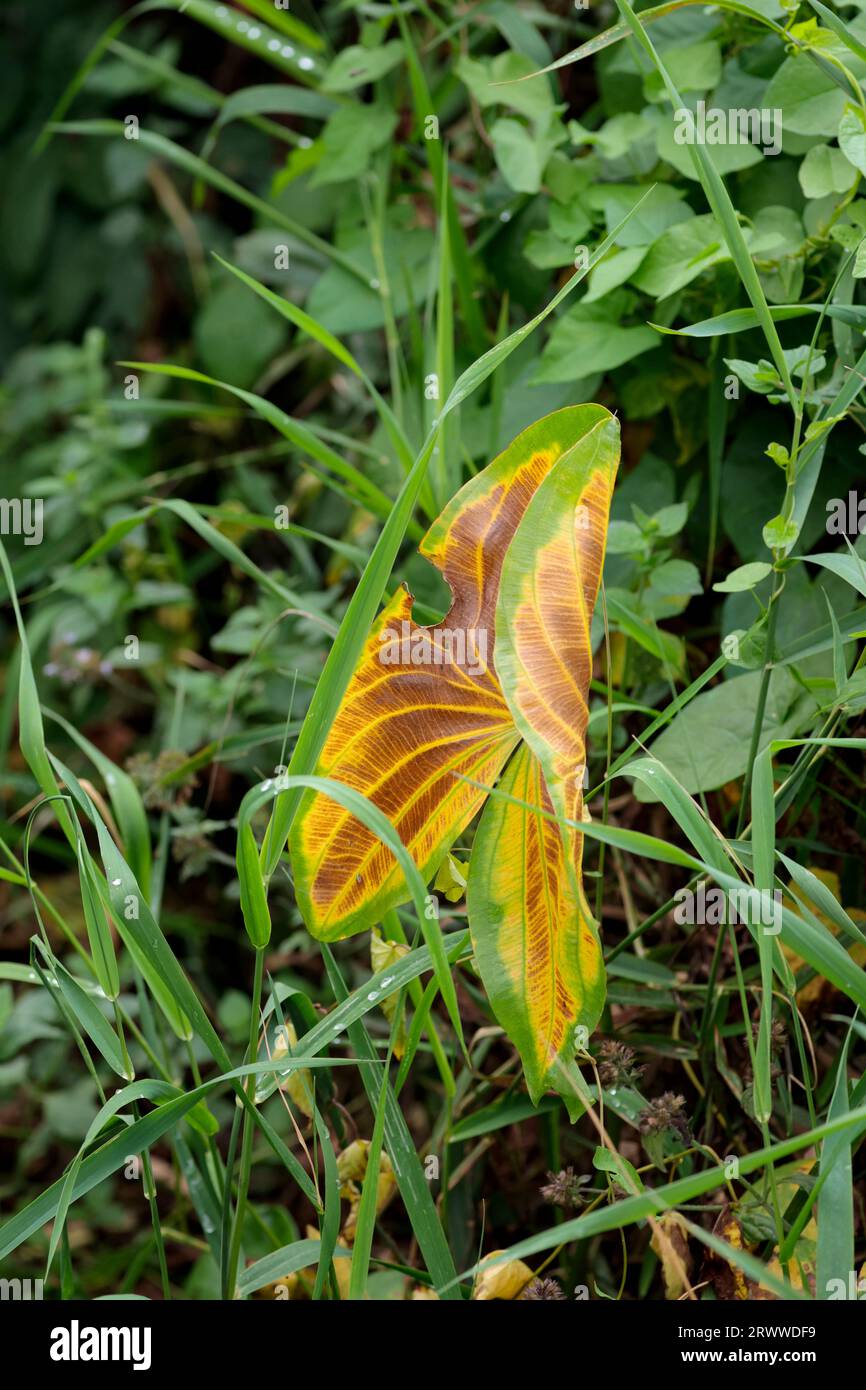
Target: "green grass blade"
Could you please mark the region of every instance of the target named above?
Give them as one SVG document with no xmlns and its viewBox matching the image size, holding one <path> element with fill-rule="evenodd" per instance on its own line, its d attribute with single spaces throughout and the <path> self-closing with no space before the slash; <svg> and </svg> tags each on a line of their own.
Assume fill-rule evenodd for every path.
<svg viewBox="0 0 866 1390">
<path fill-rule="evenodd" d="M 855 1269 L 855 1227 L 852 1134 L 843 1132 L 825 1139 L 821 1149 L 820 1170 L 822 1185 L 817 1202 L 818 1237 L 817 1244 L 816 1292 L 819 1299 L 827 1298 L 831 1280 L 841 1280 L 847 1291 L 851 1271 Z M 850 1027 L 838 1058 L 836 1081 L 827 1114 L 828 1120 L 845 1119 L 851 1110 L 847 1072 L 849 1047 L 853 1031 Z"/>
<path fill-rule="evenodd" d="M 369 1266 L 377 1213 L 377 1202 L 386 1110 L 390 1087 L 387 1062 L 375 1108 L 374 1126 L 367 1154 L 367 1164 L 359 1207 L 353 1247 L 353 1255 L 348 1296 L 350 1300 L 362 1300 L 366 1295 Z"/>
<path fill-rule="evenodd" d="M 177 960 L 152 913 L 133 873 L 114 843 L 100 815 L 69 770 L 55 760 L 80 807 L 95 826 L 108 887 L 108 895 L 114 919 L 125 940 L 134 942 L 141 956 L 149 965 L 214 1059 L 225 1071 L 231 1062 L 195 991 Z"/>
<path fill-rule="evenodd" d="M 318 1301 L 321 1297 L 337 1244 L 340 1226 L 341 1209 L 340 1188 L 336 1156 L 326 1124 L 318 1108 L 314 1105 L 313 1118 L 322 1154 L 324 1186 L 324 1210 L 321 1220 L 320 1252 L 312 1300 Z"/>
<path fill-rule="evenodd" d="M 377 515 L 387 518 L 393 505 L 391 499 L 365 477 L 363 473 L 345 460 L 324 442 L 304 423 L 295 419 L 266 399 L 253 393 L 185 367 L 136 361 L 124 361 L 119 364 L 139 371 L 196 382 L 226 391 L 243 401 L 258 415 L 265 420 L 285 438 L 315 459 L 324 467 L 351 484 L 361 502 Z"/>
<path fill-rule="evenodd" d="M 344 992 L 337 1006 L 323 1019 L 302 1036 L 298 1044 L 308 1056 L 316 1055 L 338 1042 L 346 1031 L 380 1003 L 378 990 L 370 1000 L 371 984 L 369 979 L 350 994 Z M 426 945 L 417 948 L 390 967 L 388 972 L 391 979 L 389 990 L 397 991 L 434 967 L 429 949 Z M 449 960 L 453 963 L 470 949 L 468 930 L 448 937 Z M 258 1099 L 263 1100 L 277 1088 L 281 1079 L 278 1072 L 273 1082 L 261 1086 Z"/>
<path fill-rule="evenodd" d="M 237 838 L 236 863 L 240 888 L 240 904 L 246 930 L 252 945 L 258 950 L 267 946 L 271 935 L 271 923 L 266 891 L 257 847 L 250 822 L 253 815 L 273 797 L 271 793 L 255 786 L 243 797 L 237 819 Z"/>
<path fill-rule="evenodd" d="M 671 773 L 656 758 L 646 757 L 631 763 L 624 775 L 635 777 L 654 792 L 664 804 L 704 861 L 724 872 L 730 872 L 731 866 L 724 840 L 714 832 L 713 826 L 701 812 L 695 802 Z"/>
<path fill-rule="evenodd" d="M 649 1216 L 662 1214 L 724 1185 L 725 1165 L 715 1165 L 706 1170 L 627 1198 L 557 1225 L 549 1230 L 519 1241 L 497 1256 L 495 1263 L 508 1259 L 525 1259 L 565 1243 L 586 1240 L 605 1231 L 620 1230 Z M 842 1117 L 837 1117 L 808 1131 L 739 1157 L 740 1174 L 744 1176 L 761 1171 L 779 1160 L 808 1149 L 815 1143 L 831 1135 L 853 1131 L 866 1121 L 866 1106 L 861 1106 Z M 476 1265 L 459 1276 L 463 1281 L 474 1277 L 480 1267 Z"/>
<path fill-rule="evenodd" d="M 100 1010 L 93 995 L 82 989 L 60 960 L 48 952 L 43 942 L 36 937 L 34 946 L 43 956 L 71 1013 L 84 1035 L 88 1037 L 115 1074 L 128 1082 L 134 1078 L 129 1074 L 128 1063 L 115 1031 Z"/>
<path fill-rule="evenodd" d="M 456 1271 L 446 1238 L 426 1179 L 405 1120 L 387 1078 L 385 1082 L 386 1092 L 384 1126 L 384 1144 L 391 1161 L 402 1197 L 423 1257 L 434 1284 L 449 1286 L 445 1296 L 453 1299 L 461 1297 L 455 1285 Z M 359 1020 L 348 1025 L 349 1038 L 357 1057 L 362 1061 L 372 1061 L 376 1054 L 365 1028 Z M 347 999 L 346 989 L 330 948 L 323 944 L 323 953 L 332 987 L 339 1006 Z M 370 1104 L 374 1111 L 380 1098 L 378 1078 L 373 1075 L 368 1065 L 362 1068 L 362 1078 Z M 395 976 L 405 961 L 398 963 L 390 973 Z"/>
<path fill-rule="evenodd" d="M 396 451 L 405 473 L 412 467 L 413 452 L 400 423 L 367 374 L 347 348 L 331 333 L 311 316 L 214 252 L 214 259 L 283 317 L 315 341 L 351 371 L 364 385 L 371 396 L 380 419 Z"/>
<path fill-rule="evenodd" d="M 841 18 L 818 0 L 807 0 L 807 2 L 819 17 L 825 26 L 834 32 L 837 36 L 849 50 L 862 60 L 866 62 L 866 45 L 855 36 Z"/>
<path fill-rule="evenodd" d="M 139 1153 L 152 1146 L 171 1130 L 213 1092 L 231 1086 L 241 1092 L 243 1079 L 274 1069 L 278 1064 L 266 1062 L 247 1064 L 227 1071 L 176 1097 L 161 1104 L 151 1113 L 123 1129 L 80 1163 L 72 1187 L 71 1200 L 76 1200 L 87 1193 L 125 1164 L 130 1153 Z M 60 1179 L 0 1228 L 0 1260 L 4 1258 L 48 1222 L 55 1218 L 65 1185 L 65 1179 Z M 347 1065 L 342 1059 L 298 1058 L 289 1062 L 284 1057 L 279 1064 L 283 1068 Z M 109 1101 L 132 1102 L 140 1087 L 157 1088 L 161 1083 L 145 1080 L 134 1083 Z M 352 1062 L 366 1071 L 370 1068 L 367 1063 Z M 306 1180 L 314 1203 L 316 1198 L 312 1185 Z M 382 1065 L 372 1058 L 370 1064 Z"/>
<path fill-rule="evenodd" d="M 304 608 L 302 597 L 275 580 L 251 561 L 239 547 L 214 527 L 193 507 L 186 501 L 169 499 L 159 504 L 160 509 L 166 510 L 176 515 L 200 535 L 223 558 L 246 574 L 264 589 L 291 607 Z"/>
<path fill-rule="evenodd" d="M 712 338 L 740 332 L 750 331 L 760 326 L 760 320 L 755 308 L 740 308 L 731 310 L 680 328 L 673 328 L 651 323 L 650 326 L 663 335 L 702 338 Z M 866 327 L 866 307 L 855 305 L 833 305 L 826 306 L 815 304 L 783 305 L 776 304 L 768 306 L 773 322 L 782 322 L 806 316 L 823 314 L 856 327 Z"/>
<path fill-rule="evenodd" d="M 241 1297 L 248 1297 L 253 1293 L 298 1271 L 309 1268 L 319 1261 L 323 1243 L 315 1239 L 305 1239 L 294 1242 L 268 1254 L 247 1267 L 239 1276 L 237 1284 L 238 1292 Z M 332 1257 L 349 1258 L 352 1252 L 338 1248 L 332 1251 Z"/>
<path fill-rule="evenodd" d="M 406 50 L 406 57 L 416 125 L 424 134 L 423 145 L 436 200 L 436 210 L 440 228 L 444 225 L 450 245 L 460 310 L 471 348 L 477 354 L 483 353 L 488 339 L 476 291 L 477 274 L 473 269 L 470 252 L 446 168 L 447 162 L 442 142 L 439 138 L 426 139 L 426 120 L 437 108 L 421 62 L 409 23 L 397 0 L 391 0 Z"/>
<path fill-rule="evenodd" d="M 32 667 L 29 645 L 11 569 L 5 548 L 0 540 L 0 564 L 12 603 L 19 637 L 19 746 L 26 762 L 45 797 L 57 797 L 59 791 L 48 757 L 38 693 Z M 58 801 L 56 809 L 57 819 L 73 851 L 77 851 L 77 840 L 71 819 L 64 804 Z"/>
<path fill-rule="evenodd" d="M 132 778 L 108 757 L 61 715 L 44 707 L 43 713 L 62 728 L 67 735 L 86 755 L 101 775 L 107 791 L 109 800 L 124 842 L 126 856 L 145 894 L 149 900 L 152 862 L 150 835 L 147 816 L 141 796 Z"/>
<path fill-rule="evenodd" d="M 447 216 L 440 217 L 437 277 L 435 350 L 435 368 L 437 389 L 436 400 L 450 393 L 454 378 L 454 331 L 452 289 L 452 264 L 449 220 Z M 437 504 L 437 510 L 441 510 L 460 485 L 460 471 L 457 451 L 458 429 L 457 422 L 450 414 L 444 421 L 437 448 L 433 473 L 433 489 Z M 447 207 L 448 191 L 448 164 L 446 156 L 442 161 L 442 176 L 443 190 L 440 194 L 439 205 Z"/>
<path fill-rule="evenodd" d="M 245 0 L 245 8 L 288 37 L 292 38 L 305 45 L 308 49 L 318 52 L 325 50 L 325 41 L 319 33 L 283 8 L 274 5 L 272 0 Z"/>
<path fill-rule="evenodd" d="M 120 991 L 119 974 L 107 918 L 102 905 L 89 852 L 82 838 L 79 842 L 78 857 L 79 880 L 89 945 L 96 976 L 107 999 L 116 1000 Z"/>
<path fill-rule="evenodd" d="M 140 920 L 143 906 L 149 919 L 154 921 L 147 901 L 138 889 L 130 895 L 120 894 L 117 901 L 111 901 L 107 882 L 103 878 L 99 880 L 100 910 L 109 912 L 125 945 L 129 951 L 138 969 L 160 1006 L 176 1036 L 185 1042 L 193 1036 L 190 1021 L 164 977 L 160 964 L 160 953 L 148 950 L 148 936 L 141 931 Z M 81 811 L 95 823 L 98 814 L 91 800 L 69 768 L 50 753 L 49 758 Z M 115 847 L 114 853 L 120 857 Z M 132 882 L 137 883 L 132 875 Z"/>
</svg>

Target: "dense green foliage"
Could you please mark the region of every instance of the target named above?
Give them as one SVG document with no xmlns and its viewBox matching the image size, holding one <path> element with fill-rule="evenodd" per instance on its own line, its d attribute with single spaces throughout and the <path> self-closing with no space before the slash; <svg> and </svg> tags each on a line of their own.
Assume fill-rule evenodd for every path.
<svg viewBox="0 0 866 1390">
<path fill-rule="evenodd" d="M 478 1258 L 511 1247 L 570 1296 L 676 1297 L 686 1276 L 705 1297 L 732 1298 L 735 1278 L 823 1297 L 866 1258 L 861 1136 L 866 1130 L 866 898 L 863 801 L 866 478 L 861 388 L 866 380 L 866 17 L 858 6 L 745 0 L 641 8 L 514 0 L 224 4 L 15 1 L 2 65 L 0 218 L 3 498 L 44 499 L 42 544 L 27 544 L 3 512 L 4 580 L 20 606 L 4 609 L 0 751 L 5 820 L 0 843 L 0 1143 L 5 1155 L 0 1275 L 47 1275 L 49 1295 L 248 1296 L 282 1278 L 295 1296 L 468 1295 Z M 424 933 L 423 888 L 381 924 L 390 949 L 372 963 L 368 935 L 327 948 L 304 930 L 284 848 L 290 820 L 381 600 L 406 581 L 420 622 L 447 609 L 447 586 L 417 552 L 418 538 L 460 485 L 541 415 L 596 400 L 620 417 L 624 452 L 593 639 L 585 882 L 607 949 L 608 1007 L 576 1070 L 581 1100 L 529 1102 L 515 1049 L 493 1024 L 465 936 L 466 831 L 438 880 L 439 924 Z M 695 887 L 785 892 L 780 934 L 681 899 Z M 386 1016 L 369 974 L 387 965 L 399 997 Z M 331 1256 L 348 1210 L 355 1228 L 352 1262 Z M 739 112 L 755 139 L 728 138 Z"/>
</svg>

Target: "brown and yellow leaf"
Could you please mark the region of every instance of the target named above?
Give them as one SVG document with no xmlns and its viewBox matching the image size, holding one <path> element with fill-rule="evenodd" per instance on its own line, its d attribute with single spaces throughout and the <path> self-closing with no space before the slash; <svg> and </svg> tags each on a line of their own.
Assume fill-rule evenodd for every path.
<svg viewBox="0 0 866 1390">
<path fill-rule="evenodd" d="M 424 628 L 412 620 L 412 596 L 400 590 L 377 619 L 323 748 L 316 774 L 341 781 L 368 797 L 388 817 L 426 879 L 432 878 L 452 844 L 481 807 L 487 787 L 494 783 L 519 737 L 497 678 L 494 662 L 494 618 L 504 557 L 532 497 L 557 460 L 598 421 L 612 418 L 601 406 L 579 406 L 556 412 L 524 431 L 498 458 L 462 488 L 427 533 L 420 550 L 439 570 L 452 590 L 452 605 L 440 624 Z M 302 799 L 290 839 L 298 902 L 312 935 L 329 940 L 347 936 L 380 920 L 385 911 L 409 899 L 404 878 L 392 854 L 364 825 L 324 795 L 309 791 Z"/>
</svg>

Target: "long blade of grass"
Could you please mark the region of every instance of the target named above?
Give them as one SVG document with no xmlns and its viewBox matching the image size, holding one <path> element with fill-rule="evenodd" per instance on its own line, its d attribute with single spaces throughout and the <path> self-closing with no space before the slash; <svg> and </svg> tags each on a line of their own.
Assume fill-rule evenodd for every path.
<svg viewBox="0 0 866 1390">
<path fill-rule="evenodd" d="M 312 1300 L 317 1301 L 321 1298 L 326 1280 L 337 1245 L 340 1225 L 341 1208 L 340 1189 L 336 1156 L 326 1124 L 318 1108 L 314 1105 L 313 1118 L 322 1154 L 324 1175 L 324 1210 L 321 1221 L 320 1252 Z"/>
<path fill-rule="evenodd" d="M 246 1297 L 271 1284 L 286 1278 L 291 1274 L 310 1267 L 319 1262 L 324 1244 L 317 1239 L 305 1239 L 288 1244 L 254 1262 L 240 1274 L 237 1285 L 239 1296 Z M 353 1254 L 349 1250 L 336 1248 L 331 1253 L 331 1257 L 349 1258 Z"/>
<path fill-rule="evenodd" d="M 862 60 L 866 62 L 866 45 L 852 33 L 847 24 L 836 14 L 818 0 L 807 0 L 807 2 L 819 17 L 825 26 L 833 31 L 848 49 Z"/>
<path fill-rule="evenodd" d="M 315 1055 L 341 1041 L 347 1030 L 373 1008 L 378 1007 L 381 1001 L 380 990 L 372 991 L 369 980 L 350 994 L 345 994 L 335 1008 L 298 1041 L 306 1055 Z M 389 968 L 389 991 L 397 991 L 434 967 L 429 948 L 425 945 L 415 949 Z M 448 956 L 451 964 L 470 951 L 469 934 L 466 930 L 448 937 Z M 259 1101 L 264 1100 L 277 1089 L 281 1079 L 278 1072 L 273 1081 L 264 1083 L 258 1091 Z"/>
<path fill-rule="evenodd" d="M 823 433 L 806 442 L 798 454 L 791 519 L 797 529 L 787 547 L 788 553 L 793 548 L 802 528 L 818 482 L 828 437 L 836 422 L 845 415 L 866 384 L 866 350 L 849 370 L 847 379 L 834 398 L 818 411 L 816 419 L 832 421 Z"/>
<path fill-rule="evenodd" d="M 379 1097 L 375 1107 L 373 1131 L 367 1152 L 367 1164 L 358 1211 L 348 1298 L 352 1300 L 361 1300 L 366 1296 L 369 1265 L 376 1220 L 380 1172 L 380 1158 L 382 1153 L 386 1111 L 390 1087 L 388 1074 L 391 1052 L 390 1047 L 380 1086 Z"/>
<path fill-rule="evenodd" d="M 413 452 L 400 423 L 367 374 L 351 353 L 338 339 L 311 316 L 214 252 L 214 259 L 286 319 L 315 341 L 351 371 L 364 385 L 372 399 L 380 419 L 395 449 L 405 473 L 412 467 Z"/>
<path fill-rule="evenodd" d="M 393 505 L 391 499 L 357 469 L 323 441 L 304 423 L 292 417 L 265 398 L 192 369 L 171 364 L 157 364 L 138 361 L 125 361 L 118 364 L 140 371 L 199 383 L 226 391 L 240 399 L 288 440 L 336 475 L 351 484 L 359 500 L 376 515 L 387 518 Z M 129 519 L 124 519 L 118 526 L 125 524 Z"/>
<path fill-rule="evenodd" d="M 440 228 L 444 227 L 450 246 L 460 309 L 470 345 L 476 354 L 483 352 L 488 340 L 476 291 L 478 278 L 473 270 L 470 253 L 450 182 L 447 176 L 447 162 L 440 138 L 427 139 L 426 123 L 436 108 L 408 21 L 397 0 L 391 0 L 405 47 L 416 125 L 424 134 L 423 146 L 431 176 Z"/>
<path fill-rule="evenodd" d="M 634 1223 L 679 1207 L 723 1185 L 725 1181 L 725 1166 L 721 1164 L 611 1204 L 567 1221 L 516 1243 L 496 1256 L 485 1261 L 485 1268 L 512 1259 L 525 1259 L 562 1244 L 585 1240 L 610 1230 L 621 1230 Z M 802 1133 L 741 1156 L 739 1160 L 740 1173 L 744 1176 L 767 1168 L 779 1160 L 812 1147 L 815 1143 L 832 1135 L 853 1131 L 866 1121 L 866 1106 L 861 1106 L 845 1115 L 833 1119 Z M 460 1275 L 461 1281 L 474 1278 L 481 1266 L 477 1264 Z"/>
<path fill-rule="evenodd" d="M 48 757 L 38 694 L 33 671 L 28 640 L 12 572 L 4 546 L 0 540 L 0 563 L 12 604 L 19 638 L 19 683 L 18 698 L 19 720 L 19 745 L 24 758 L 44 796 L 58 798 L 59 790 Z M 77 853 L 77 838 L 70 816 L 61 800 L 56 805 L 57 819 L 73 851 Z"/>
<path fill-rule="evenodd" d="M 777 858 L 788 869 L 792 880 L 811 903 L 837 926 L 846 938 L 866 944 L 866 934 L 845 911 L 828 887 L 815 874 L 779 851 L 776 851 Z"/>
<path fill-rule="evenodd" d="M 115 1134 L 94 1153 L 80 1160 L 68 1200 L 73 1201 L 84 1195 L 125 1164 L 130 1153 L 140 1153 L 160 1140 L 214 1091 L 231 1086 L 241 1093 L 243 1080 L 275 1069 L 278 1065 L 285 1070 L 288 1060 L 283 1058 L 278 1062 L 255 1062 L 231 1069 L 172 1099 L 168 1099 L 152 1112 Z M 48 1222 L 54 1219 L 66 1186 L 66 1178 L 60 1178 L 0 1228 L 0 1259 L 4 1258 Z M 364 1071 L 371 1066 L 381 1066 L 377 1059 L 349 1062 L 345 1059 L 299 1058 L 291 1060 L 290 1069 L 342 1065 L 361 1066 Z M 150 1080 L 144 1080 L 132 1084 L 107 1102 L 108 1107 L 118 1100 L 123 1104 L 130 1103 L 139 1095 L 149 1095 L 149 1089 L 165 1084 Z M 307 1184 L 315 1202 L 315 1192 L 307 1178 Z"/>
<path fill-rule="evenodd" d="M 855 1136 L 843 1132 L 825 1139 L 821 1150 L 820 1171 L 823 1181 L 817 1204 L 818 1239 L 817 1244 L 816 1290 L 819 1299 L 827 1297 L 831 1280 L 841 1279 L 847 1288 L 850 1271 L 855 1268 L 855 1242 L 854 1181 L 851 1139 Z M 836 1081 L 827 1114 L 828 1120 L 845 1119 L 851 1110 L 847 1070 L 849 1047 L 853 1031 L 850 1027 L 838 1058 Z"/>
<path fill-rule="evenodd" d="M 753 330 L 761 325 L 756 309 L 739 307 L 683 327 L 673 328 L 653 323 L 649 325 L 664 335 L 703 338 L 710 338 Z M 788 305 L 773 304 L 768 306 L 770 315 L 776 323 L 812 315 L 827 316 L 856 327 L 866 327 L 866 306 L 854 305 L 831 305 L 810 304 Z"/>
<path fill-rule="evenodd" d="M 449 219 L 447 215 L 440 217 L 437 277 L 435 349 L 436 400 L 450 392 L 454 378 L 454 332 L 452 290 L 452 261 Z M 437 515 L 459 486 L 460 471 L 456 452 L 459 422 L 450 414 L 444 421 L 438 442 L 433 481 Z M 442 188 L 438 206 L 447 208 L 449 192 L 447 155 L 442 161 Z"/>
<path fill-rule="evenodd" d="M 115 1074 L 128 1082 L 132 1080 L 128 1062 L 114 1029 L 102 1013 L 93 995 L 81 988 L 59 959 L 51 953 L 40 939 L 34 938 L 34 948 L 40 952 L 53 976 L 70 1012 L 86 1037 L 90 1040 Z"/>
<path fill-rule="evenodd" d="M 80 808 L 96 829 L 113 918 L 125 940 L 133 941 L 140 955 L 152 968 L 181 1012 L 222 1070 L 228 1070 L 230 1061 L 220 1038 L 207 1016 L 197 994 L 177 960 L 157 922 L 132 871 L 117 848 L 97 809 L 68 768 L 54 758 L 55 764 Z"/>
<path fill-rule="evenodd" d="M 112 761 L 64 717 L 45 707 L 43 713 L 63 729 L 67 735 L 86 755 L 102 776 L 117 823 L 123 837 L 126 856 L 145 894 L 149 898 L 152 860 L 149 825 L 142 798 L 132 778 Z"/>
<path fill-rule="evenodd" d="M 404 1117 L 386 1076 L 384 1083 L 384 1147 L 389 1156 L 421 1252 L 434 1283 L 447 1286 L 445 1297 L 453 1299 L 461 1297 L 456 1285 L 456 1271 L 448 1244 L 426 1179 Z M 370 1062 L 377 1056 L 363 1023 L 356 1021 L 348 1026 L 349 1039 L 360 1061 Z M 339 1007 L 346 1001 L 347 993 L 343 979 L 330 948 L 324 943 L 322 949 L 332 987 Z M 375 1111 L 381 1095 L 379 1078 L 372 1074 L 370 1066 L 362 1066 L 361 1075 L 371 1107 Z M 394 976 L 405 960 L 389 972 Z"/>
<path fill-rule="evenodd" d="M 103 876 L 98 883 L 101 911 L 110 912 L 119 933 L 138 969 L 160 1006 L 176 1036 L 183 1041 L 193 1037 L 190 1019 L 167 980 L 164 971 L 166 954 L 172 955 L 163 937 L 164 951 L 154 950 L 147 934 L 147 921 L 142 932 L 140 920 L 144 908 L 150 922 L 154 922 L 151 910 L 132 875 L 131 881 L 136 884 L 136 890 L 130 894 L 118 894 L 116 901 L 111 900 L 108 884 Z M 99 814 L 89 796 L 71 771 L 52 753 L 48 757 L 83 814 L 92 820 Z M 113 849 L 114 854 L 123 861 L 106 830 L 105 834 Z M 103 855 L 103 866 L 107 876 L 108 872 Z M 181 969 L 172 956 L 176 969 Z"/>
</svg>

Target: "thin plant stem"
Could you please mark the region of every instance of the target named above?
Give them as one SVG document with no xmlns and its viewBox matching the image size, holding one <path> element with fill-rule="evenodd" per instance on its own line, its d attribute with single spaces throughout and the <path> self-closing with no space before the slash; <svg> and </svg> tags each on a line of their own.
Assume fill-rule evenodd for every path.
<svg viewBox="0 0 866 1390">
<path fill-rule="evenodd" d="M 251 1109 L 255 1098 L 255 1075 L 250 1075 L 247 1084 L 247 1093 L 250 1104 L 243 1110 L 240 1164 L 234 1221 L 229 1249 L 226 1273 L 227 1297 L 234 1298 L 251 1167 L 253 1128 Z M 249 1036 L 246 1057 L 247 1062 L 255 1059 L 257 1048 L 264 965 L 264 948 L 256 949 L 253 990 L 251 1002 Z"/>
</svg>

